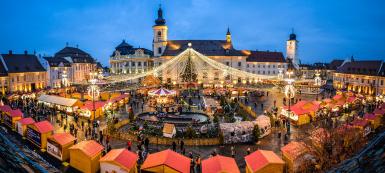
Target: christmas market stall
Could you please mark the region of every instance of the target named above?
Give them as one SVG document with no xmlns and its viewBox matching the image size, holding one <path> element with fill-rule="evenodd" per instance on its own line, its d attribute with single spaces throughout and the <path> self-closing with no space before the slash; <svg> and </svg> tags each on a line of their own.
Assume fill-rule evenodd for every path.
<svg viewBox="0 0 385 173">
<path fill-rule="evenodd" d="M 86 101 L 83 106 L 82 106 L 78 109 L 79 115 L 83 116 L 84 117 L 92 119 L 90 120 L 96 119 L 102 116 L 104 113 L 106 102 L 102 101 L 95 101 L 94 103 L 91 101 Z"/>
<path fill-rule="evenodd" d="M 38 97 L 38 103 L 42 103 L 48 106 L 49 107 L 55 107 L 59 109 L 60 110 L 68 112 L 72 112 L 76 111 L 78 107 L 82 106 L 82 104 L 79 100 L 75 99 L 66 98 L 58 96 L 52 95 L 42 95 Z"/>
<path fill-rule="evenodd" d="M 46 149 L 48 137 L 52 135 L 54 130 L 54 128 L 51 123 L 45 120 L 46 121 L 37 122 L 33 124 L 27 125 L 26 136 L 26 137 L 29 141 L 37 146 L 42 149 Z"/>
<path fill-rule="evenodd" d="M 255 125 L 257 124 L 260 130 L 260 138 L 261 138 L 271 133 L 271 129 L 270 118 L 268 122 L 266 118 L 267 117 L 262 117 L 254 121 L 243 121 L 232 123 L 220 123 L 220 132 L 223 136 L 223 140 L 225 144 L 240 143 L 249 142 L 253 141 L 254 137 L 252 132 L 254 128 Z M 260 115 L 263 116 L 265 115 Z"/>
<path fill-rule="evenodd" d="M 240 173 L 240 171 L 238 167 L 234 158 L 222 156 L 221 155 L 217 155 L 215 156 L 202 161 L 202 173 Z"/>
<path fill-rule="evenodd" d="M 303 163 L 308 154 L 308 150 L 304 142 L 299 142 L 293 141 L 289 143 L 281 148 L 282 155 L 287 167 L 288 167 L 288 172 L 298 172 L 298 170 L 300 170 Z"/>
<path fill-rule="evenodd" d="M 169 149 L 163 151 L 151 154 L 148 155 L 148 156 L 142 165 L 141 168 L 142 171 L 150 172 L 163 173 L 189 173 L 190 171 L 190 165 L 191 159 L 185 156 L 175 152 Z"/>
<path fill-rule="evenodd" d="M 381 124 L 382 118 L 383 117 L 379 115 L 374 113 L 368 113 L 364 115 L 364 119 L 369 121 L 371 125 L 372 130 L 376 130 Z"/>
<path fill-rule="evenodd" d="M 2 123 L 3 122 L 3 118 L 6 114 L 10 114 L 8 113 L 13 109 L 8 105 L 1 105 L 0 107 L 1 119 Z"/>
<path fill-rule="evenodd" d="M 127 94 L 121 94 L 121 95 L 114 97 L 107 101 L 105 109 L 111 110 L 115 110 L 119 107 L 125 105 L 123 104 L 127 104 L 129 99 L 129 95 Z"/>
<path fill-rule="evenodd" d="M 24 137 L 26 133 L 27 126 L 31 124 L 33 124 L 36 122 L 30 117 L 26 118 L 24 118 L 18 121 L 17 124 L 17 131 L 20 135 Z"/>
<path fill-rule="evenodd" d="M 317 111 L 319 110 L 320 104 L 319 102 L 315 101 L 299 101 L 294 105 L 289 108 L 288 106 L 283 106 L 281 114 L 283 115 L 290 118 L 294 124 L 299 125 L 301 125 L 309 123 L 311 119 L 314 119 Z"/>
<path fill-rule="evenodd" d="M 174 124 L 166 123 L 165 122 L 163 128 L 162 132 L 163 130 L 163 135 L 164 137 L 173 138 L 176 134 L 176 129 Z"/>
<path fill-rule="evenodd" d="M 98 172 L 100 168 L 99 161 L 104 147 L 95 141 L 93 140 L 89 140 L 85 141 L 82 141 L 76 144 L 69 148 L 70 152 L 70 166 L 82 172 L 93 173 Z"/>
<path fill-rule="evenodd" d="M 351 121 L 352 126 L 358 128 L 362 131 L 364 137 L 371 133 L 372 129 L 372 128 L 369 121 L 366 119 L 355 119 L 352 123 Z"/>
<path fill-rule="evenodd" d="M 100 159 L 99 164 L 100 162 L 100 169 L 102 173 L 137 173 L 137 165 L 138 155 L 126 149 L 113 149 Z"/>
<path fill-rule="evenodd" d="M 264 150 L 258 150 L 246 156 L 245 157 L 246 166 L 245 171 L 247 173 L 283 173 L 284 169 L 285 162 L 272 151 Z"/>
<path fill-rule="evenodd" d="M 23 114 L 20 109 L 13 110 L 13 109 L 11 110 L 5 114 L 4 115 L 3 117 L 4 123 L 5 124 L 9 127 L 13 129 L 16 128 L 16 124 L 21 118 L 22 120 Z"/>
<path fill-rule="evenodd" d="M 57 133 L 48 137 L 47 144 L 47 153 L 48 153 L 61 161 L 65 161 L 69 159 L 70 155 L 69 152 L 69 148 L 73 146 L 75 144 L 76 138 L 70 134 L 68 133 Z"/>
</svg>

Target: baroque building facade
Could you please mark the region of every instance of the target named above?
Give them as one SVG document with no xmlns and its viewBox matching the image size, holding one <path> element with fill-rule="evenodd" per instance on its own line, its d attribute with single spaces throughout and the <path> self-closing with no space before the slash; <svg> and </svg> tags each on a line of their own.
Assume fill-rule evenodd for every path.
<svg viewBox="0 0 385 173">
<path fill-rule="evenodd" d="M 155 21 L 155 25 L 153 27 L 153 38 L 154 66 L 158 66 L 178 55 L 191 46 L 194 50 L 216 61 L 237 69 L 251 73 L 263 75 L 277 76 L 280 72 L 284 74 L 288 66 L 287 60 L 284 56 L 282 52 L 263 51 L 241 50 L 234 48 L 229 28 L 223 40 L 172 40 L 168 39 L 168 26 L 166 25 L 166 21 L 163 16 L 163 11 L 160 7 L 158 10 L 158 17 Z M 220 76 L 218 70 L 213 70 L 203 75 L 202 81 L 217 81 L 215 83 L 226 81 L 231 82 L 235 80 L 236 82 L 249 81 L 249 80 L 240 78 L 232 79 L 231 76 Z M 297 58 L 297 45 L 296 34 L 291 33 L 287 42 L 287 54 L 291 59 L 296 60 Z M 178 80 L 176 75 L 171 73 L 163 72 L 160 76 L 164 83 Z"/>
<path fill-rule="evenodd" d="M 43 89 L 47 86 L 47 72 L 39 61 L 38 57 L 34 54 L 30 54 L 26 51 L 22 54 L 15 54 L 10 50 L 9 53 L 0 55 L 0 78 L 1 92 L 3 95 L 7 93 L 18 92 L 27 93 L 25 92 L 30 92 L 38 90 Z"/>
</svg>

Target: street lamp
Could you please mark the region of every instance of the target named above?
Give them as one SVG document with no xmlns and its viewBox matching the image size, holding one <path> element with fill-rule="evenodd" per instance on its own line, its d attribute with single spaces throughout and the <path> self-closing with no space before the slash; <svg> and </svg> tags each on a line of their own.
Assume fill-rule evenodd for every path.
<svg viewBox="0 0 385 173">
<path fill-rule="evenodd" d="M 291 79 L 291 75 L 295 74 L 294 73 L 293 71 L 288 69 L 288 71 L 286 73 L 288 77 L 288 78 L 284 80 L 287 81 L 287 84 L 284 89 L 285 97 L 289 99 L 288 113 L 287 124 L 287 133 L 290 134 L 290 125 L 291 111 L 290 106 L 291 108 L 291 99 L 295 97 L 295 93 L 296 91 L 294 85 L 293 86 L 294 79 Z"/>
<path fill-rule="evenodd" d="M 93 120 L 96 114 L 94 113 L 96 113 L 95 104 L 95 98 L 98 98 L 99 96 L 100 90 L 98 86 L 97 85 L 97 81 L 98 81 L 97 77 L 97 73 L 95 72 L 91 72 L 90 75 L 90 81 L 89 79 L 90 84 L 88 88 L 88 95 L 92 98 L 93 108 L 93 115 L 94 117 L 92 118 Z"/>
<path fill-rule="evenodd" d="M 68 78 L 67 72 L 68 71 L 64 70 L 61 76 L 62 76 L 62 87 L 64 87 L 65 91 L 64 89 L 65 93 L 65 98 L 67 93 L 67 88 L 69 85 L 68 79 L 67 76 Z"/>
</svg>

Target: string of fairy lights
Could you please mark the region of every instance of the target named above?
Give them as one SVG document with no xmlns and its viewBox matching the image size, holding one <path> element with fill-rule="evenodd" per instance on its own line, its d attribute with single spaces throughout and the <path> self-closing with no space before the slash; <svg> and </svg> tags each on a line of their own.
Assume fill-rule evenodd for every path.
<svg viewBox="0 0 385 173">
<path fill-rule="evenodd" d="M 221 73 L 221 77 L 230 76 L 234 79 L 240 78 L 243 79 L 243 82 L 247 81 L 252 82 L 257 82 L 263 79 L 276 79 L 278 76 L 272 76 L 255 74 L 237 69 L 216 61 L 194 50 L 194 49 L 190 47 L 175 57 L 148 71 L 142 73 L 132 74 L 116 75 L 105 78 L 108 83 L 114 83 L 127 81 L 142 78 L 150 75 L 159 76 L 163 73 L 179 76 L 185 69 L 189 58 L 194 67 L 193 70 L 197 75 L 201 75 L 205 74 L 210 75 L 217 74 Z"/>
</svg>

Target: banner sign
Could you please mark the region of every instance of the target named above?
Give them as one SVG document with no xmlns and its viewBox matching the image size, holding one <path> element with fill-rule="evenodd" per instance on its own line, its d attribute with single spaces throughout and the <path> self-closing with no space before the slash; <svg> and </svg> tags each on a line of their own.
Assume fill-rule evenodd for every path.
<svg viewBox="0 0 385 173">
<path fill-rule="evenodd" d="M 39 147 L 41 147 L 41 134 L 37 131 L 31 128 L 32 127 L 27 127 L 26 133 L 27 139 L 31 141 L 33 143 Z"/>
</svg>

